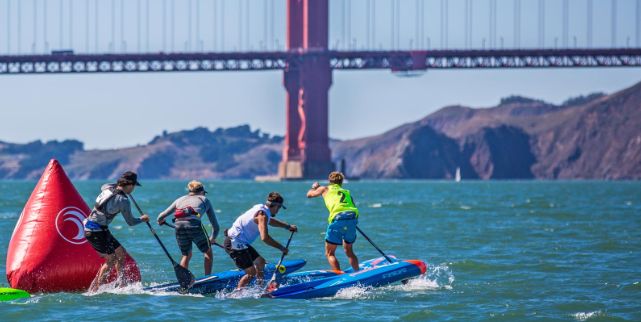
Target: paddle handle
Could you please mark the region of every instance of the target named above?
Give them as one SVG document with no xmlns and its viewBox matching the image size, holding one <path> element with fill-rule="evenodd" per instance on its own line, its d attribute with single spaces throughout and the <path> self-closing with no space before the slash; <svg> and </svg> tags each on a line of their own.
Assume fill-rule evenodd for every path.
<svg viewBox="0 0 641 322">
<path fill-rule="evenodd" d="M 389 263 L 393 263 L 393 262 L 376 244 L 360 229 L 357 225 L 356 228 L 359 232 L 375 249 L 379 251 L 382 255 Z"/>
<path fill-rule="evenodd" d="M 168 251 L 160 239 L 157 235 L 155 231 L 148 221 L 146 222 L 145 222 L 149 228 L 151 232 L 160 245 L 163 250 L 174 266 L 177 265 L 177 264 Z M 143 215 L 143 212 L 131 194 L 127 196 L 131 199 L 141 216 Z"/>
<path fill-rule="evenodd" d="M 276 280 L 277 272 L 278 272 L 278 268 L 282 263 L 283 259 L 284 260 L 285 255 L 284 251 L 281 256 L 279 261 L 275 267 L 275 269 L 271 279 L 270 280 L 266 285 L 269 287 L 269 284 Z M 285 247 L 287 250 L 289 246 L 295 232 L 293 231 L 292 231 L 288 240 Z"/>
<path fill-rule="evenodd" d="M 293 231 L 292 231 L 288 240 L 285 247 L 287 250 L 289 246 L 295 232 Z M 277 267 L 280 266 L 285 256 L 285 253 L 283 252 L 279 261 L 277 265 Z"/>
</svg>

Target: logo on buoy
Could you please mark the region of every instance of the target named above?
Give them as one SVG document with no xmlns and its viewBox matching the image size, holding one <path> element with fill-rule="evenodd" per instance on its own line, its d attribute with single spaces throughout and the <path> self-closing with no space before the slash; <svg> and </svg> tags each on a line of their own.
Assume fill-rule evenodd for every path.
<svg viewBox="0 0 641 322">
<path fill-rule="evenodd" d="M 58 233 L 63 239 L 70 243 L 79 245 L 85 243 L 87 241 L 84 235 L 84 229 L 83 220 L 87 217 L 81 209 L 72 206 L 70 207 L 66 207 L 61 210 L 56 217 L 55 225 Z"/>
</svg>

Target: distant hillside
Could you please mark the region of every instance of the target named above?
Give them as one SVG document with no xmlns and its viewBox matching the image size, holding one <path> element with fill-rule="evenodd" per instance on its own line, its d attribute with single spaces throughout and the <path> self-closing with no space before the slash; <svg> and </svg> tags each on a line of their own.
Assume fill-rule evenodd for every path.
<svg viewBox="0 0 641 322">
<path fill-rule="evenodd" d="M 109 150 L 84 150 L 82 143 L 77 141 L 51 142 L 43 143 L 38 141 L 23 145 L 0 143 L 0 178 L 7 179 L 38 178 L 50 158 L 57 158 L 64 166 L 71 178 L 78 179 L 95 179 L 114 178 L 124 171 L 131 169 L 137 170 L 142 177 L 150 179 L 179 178 L 183 179 L 196 178 L 252 178 L 257 175 L 271 174 L 277 167 L 281 154 L 282 137 L 274 136 L 251 130 L 248 125 L 212 131 L 205 128 L 200 128 L 172 133 L 166 133 L 151 140 L 148 144 L 129 148 Z"/>
<path fill-rule="evenodd" d="M 346 159 L 348 176 L 383 178 L 452 179 L 458 167 L 464 179 L 641 179 L 641 83 L 608 96 L 600 93 L 570 99 L 559 106 L 534 99 L 515 96 L 504 98 L 496 107 L 477 109 L 461 106 L 446 107 L 415 122 L 402 125 L 380 135 L 347 141 L 330 141 L 335 161 Z M 116 178 L 122 171 L 134 169 L 144 178 L 152 179 L 227 178 L 252 178 L 275 173 L 281 157 L 283 138 L 266 134 L 245 125 L 231 128 L 211 130 L 204 128 L 161 134 L 145 145 L 115 150 L 84 150 L 82 142 L 72 140 L 15 144 L 0 142 L 0 179 L 37 179 L 50 158 L 58 158 L 73 179 L 93 179 Z"/>
<path fill-rule="evenodd" d="M 374 178 L 453 178 L 457 167 L 461 169 L 462 178 L 472 179 L 641 179 L 641 83 L 611 95 L 596 94 L 570 99 L 559 106 L 532 99 L 517 97 L 505 98 L 497 107 L 478 109 L 461 106 L 446 107 L 414 123 L 408 123 L 377 136 L 341 142 L 335 145 L 333 150 L 335 159 L 347 159 L 347 170 L 350 175 Z"/>
<path fill-rule="evenodd" d="M 0 141 L 0 179 L 12 179 L 35 178 L 40 176 L 49 159 L 54 158 L 58 159 L 61 163 L 68 163 L 70 156 L 78 152 L 83 151 L 83 143 L 75 140 L 67 140 L 63 141 L 51 141 L 44 143 L 40 141 L 36 141 L 26 144 L 13 144 Z"/>
</svg>

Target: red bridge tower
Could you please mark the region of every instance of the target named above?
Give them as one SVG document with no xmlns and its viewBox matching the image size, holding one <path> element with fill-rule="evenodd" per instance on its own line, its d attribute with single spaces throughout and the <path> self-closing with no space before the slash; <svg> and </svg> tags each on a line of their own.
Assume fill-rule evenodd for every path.
<svg viewBox="0 0 641 322">
<path fill-rule="evenodd" d="M 287 0 L 287 50 L 299 52 L 300 61 L 296 64 L 289 63 L 284 72 L 284 86 L 287 92 L 286 99 L 286 126 L 285 143 L 282 160 L 279 166 L 279 177 L 285 179 L 323 178 L 335 168 L 331 160 L 331 152 L 329 148 L 328 123 L 328 97 L 329 89 L 332 83 L 332 71 L 330 67 L 328 51 L 328 31 L 329 11 L 328 0 Z"/>
</svg>

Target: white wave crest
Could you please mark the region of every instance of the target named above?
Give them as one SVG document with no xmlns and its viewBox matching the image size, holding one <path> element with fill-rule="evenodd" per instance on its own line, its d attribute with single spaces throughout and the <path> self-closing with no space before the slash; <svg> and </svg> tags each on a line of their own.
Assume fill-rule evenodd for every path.
<svg viewBox="0 0 641 322">
<path fill-rule="evenodd" d="M 431 290 L 439 290 L 444 289 L 449 290 L 453 288 L 452 285 L 455 280 L 455 278 L 450 268 L 445 264 L 441 264 L 437 266 L 429 266 L 428 271 L 424 274 L 408 280 L 404 284 L 394 286 L 394 290 L 405 292 L 417 292 Z"/>
<path fill-rule="evenodd" d="M 585 321 L 594 317 L 597 318 L 595 317 L 603 316 L 603 313 L 600 311 L 594 311 L 592 312 L 580 312 L 573 314 L 573 316 L 576 320 L 581 321 Z"/>
<path fill-rule="evenodd" d="M 215 293 L 215 299 L 235 299 L 256 298 L 260 298 L 264 293 L 264 288 L 256 286 L 250 286 L 239 290 L 238 289 L 230 290 L 223 290 Z"/>
<path fill-rule="evenodd" d="M 418 277 L 410 279 L 404 284 L 396 286 L 400 291 L 409 292 L 421 291 L 426 290 L 434 290 L 444 288 L 452 289 L 450 285 L 442 286 L 435 280 L 431 280 L 425 274 Z"/>
<path fill-rule="evenodd" d="M 444 263 L 442 263 L 436 266 L 429 266 L 428 270 L 424 276 L 429 280 L 433 281 L 442 288 L 451 289 L 453 284 L 455 280 L 455 277 L 452 271 L 448 265 Z"/>
<path fill-rule="evenodd" d="M 86 292 L 82 295 L 89 296 L 94 296 L 99 295 L 105 293 L 109 294 L 126 295 L 136 295 L 141 294 L 157 296 L 178 296 L 201 297 L 205 297 L 200 294 L 181 294 L 177 292 L 161 291 L 149 290 L 145 290 L 143 285 L 139 282 L 130 284 L 123 287 L 118 287 L 115 281 L 111 283 L 100 286 L 96 292 Z M 149 286 L 161 285 L 159 284 L 153 284 Z"/>
<path fill-rule="evenodd" d="M 373 288 L 372 287 L 354 286 L 339 290 L 334 297 L 336 299 L 367 299 L 371 297 Z"/>
</svg>

